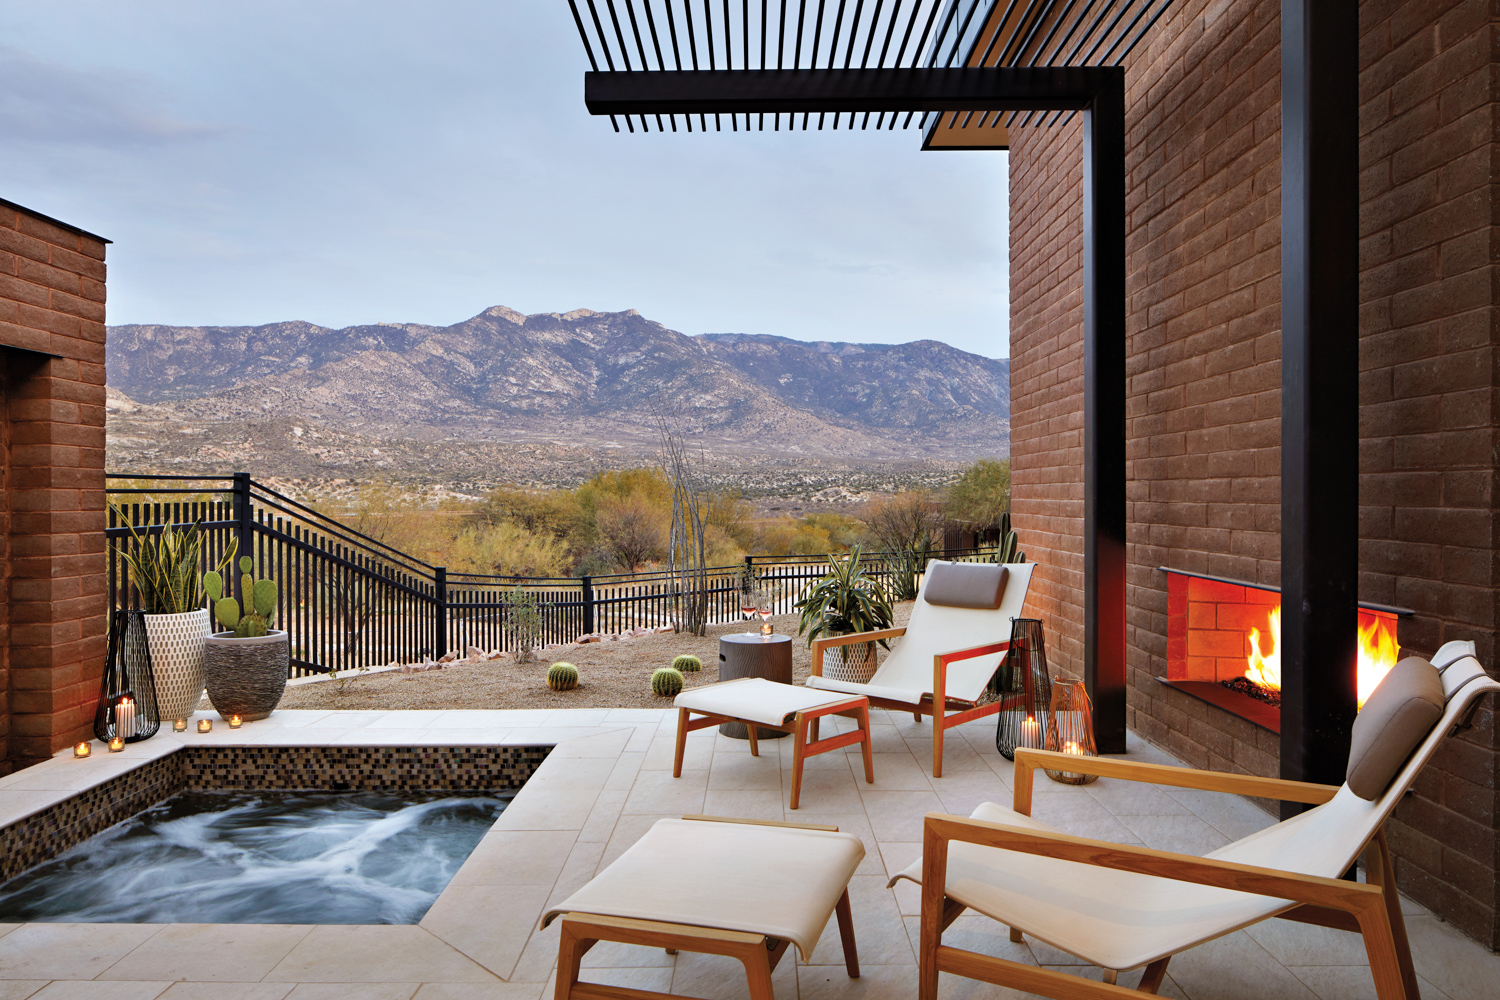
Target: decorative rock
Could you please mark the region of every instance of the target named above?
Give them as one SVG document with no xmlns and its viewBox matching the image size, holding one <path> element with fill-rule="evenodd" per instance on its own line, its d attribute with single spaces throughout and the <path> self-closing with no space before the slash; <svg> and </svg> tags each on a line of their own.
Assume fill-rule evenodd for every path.
<svg viewBox="0 0 1500 1000">
<path fill-rule="evenodd" d="M 466 646 L 465 654 L 467 659 L 472 660 L 482 659 L 486 655 L 483 650 L 478 647 L 473 645 Z"/>
<path fill-rule="evenodd" d="M 450 650 L 442 656 L 439 662 L 446 663 L 456 660 L 458 655 L 456 651 L 452 651 Z"/>
</svg>

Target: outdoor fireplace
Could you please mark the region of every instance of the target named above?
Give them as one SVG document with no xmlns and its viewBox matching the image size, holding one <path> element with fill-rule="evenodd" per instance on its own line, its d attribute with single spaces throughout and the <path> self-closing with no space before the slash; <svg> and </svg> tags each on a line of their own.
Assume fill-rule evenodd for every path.
<svg viewBox="0 0 1500 1000">
<path fill-rule="evenodd" d="M 1159 681 L 1274 732 L 1280 732 L 1280 591 L 1276 587 L 1163 568 L 1168 580 L 1167 676 Z M 1398 658 L 1397 619 L 1412 612 L 1363 602 L 1359 607 L 1359 650 L 1356 670 L 1358 701 L 1360 705 Z"/>
</svg>

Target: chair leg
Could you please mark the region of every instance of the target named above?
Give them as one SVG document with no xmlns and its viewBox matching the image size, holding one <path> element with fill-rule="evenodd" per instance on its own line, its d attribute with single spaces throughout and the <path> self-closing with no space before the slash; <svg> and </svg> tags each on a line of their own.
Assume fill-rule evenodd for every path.
<svg viewBox="0 0 1500 1000">
<path fill-rule="evenodd" d="M 578 983 L 582 958 L 586 950 L 576 931 L 567 919 L 563 919 L 560 929 L 559 951 L 554 1000 L 568 1000 L 574 988 Z"/>
<path fill-rule="evenodd" d="M 1419 1000 L 1420 990 L 1411 955 L 1397 888 L 1392 858 L 1382 826 L 1374 839 L 1375 850 L 1367 855 L 1367 878 L 1370 883 L 1381 886 L 1398 962 L 1408 1000 Z"/>
<path fill-rule="evenodd" d="M 751 753 L 754 757 L 759 757 L 758 742 L 758 728 L 754 722 L 745 722 Z"/>
<path fill-rule="evenodd" d="M 847 887 L 836 906 L 836 913 L 847 973 L 851 978 L 859 978 L 860 972 Z"/>
<path fill-rule="evenodd" d="M 1382 903 L 1374 905 L 1355 915 L 1360 927 L 1366 950 L 1378 1000 L 1419 1000 L 1409 994 L 1405 983 L 1386 906 Z"/>
<path fill-rule="evenodd" d="M 1117 985 L 1118 971 L 1111 969 L 1105 969 L 1103 972 L 1103 982 L 1110 985 Z"/>
<path fill-rule="evenodd" d="M 770 952 L 761 944 L 739 956 L 745 968 L 749 987 L 750 1000 L 774 1000 L 774 995 L 771 977 Z"/>
<path fill-rule="evenodd" d="M 1150 994 L 1157 994 L 1164 979 L 1169 958 L 1163 958 L 1149 964 L 1144 971 L 1141 981 L 1137 988 L 1139 992 Z"/>
<path fill-rule="evenodd" d="M 1016 943 L 1022 943 L 1024 940 L 1023 934 L 1018 928 L 1011 927 L 1009 931 L 1009 937 L 1011 942 Z"/>
<path fill-rule="evenodd" d="M 790 809 L 796 810 L 800 802 L 800 793 L 803 775 L 804 755 L 807 742 L 807 732 L 810 722 L 803 712 L 798 712 L 794 721 L 794 745 L 793 778 L 790 801 Z"/>
<path fill-rule="evenodd" d="M 680 778 L 681 775 L 689 724 L 689 710 L 685 708 L 678 708 L 678 722 L 676 736 L 673 774 L 674 778 Z"/>
<path fill-rule="evenodd" d="M 872 750 L 868 704 L 864 704 L 859 710 L 858 724 L 863 734 L 861 747 L 864 764 L 866 781 L 870 784 L 874 784 Z"/>
<path fill-rule="evenodd" d="M 944 736 L 945 732 L 943 712 L 935 707 L 933 718 L 933 777 L 942 777 Z"/>
<path fill-rule="evenodd" d="M 914 711 L 913 714 L 915 722 L 920 723 L 923 717 L 919 711 Z"/>
</svg>

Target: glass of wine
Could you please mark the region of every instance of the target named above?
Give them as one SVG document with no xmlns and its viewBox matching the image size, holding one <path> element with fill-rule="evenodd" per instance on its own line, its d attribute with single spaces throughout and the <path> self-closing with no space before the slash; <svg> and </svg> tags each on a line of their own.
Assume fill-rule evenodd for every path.
<svg viewBox="0 0 1500 1000">
<path fill-rule="evenodd" d="M 756 604 L 756 609 L 762 620 L 761 635 L 765 637 L 772 634 L 772 628 L 769 622 L 774 610 L 772 596 L 769 591 L 763 591 L 758 597 Z"/>
<path fill-rule="evenodd" d="M 742 591 L 740 604 L 742 616 L 747 624 L 746 635 L 753 635 L 748 623 L 753 622 L 757 611 L 757 599 L 755 593 L 751 591 Z"/>
</svg>

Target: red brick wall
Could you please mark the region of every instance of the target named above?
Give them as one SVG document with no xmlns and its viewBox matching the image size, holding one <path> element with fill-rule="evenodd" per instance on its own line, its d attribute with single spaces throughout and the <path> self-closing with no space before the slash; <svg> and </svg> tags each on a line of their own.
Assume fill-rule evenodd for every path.
<svg viewBox="0 0 1500 1000">
<path fill-rule="evenodd" d="M 88 734 L 104 658 L 107 632 L 104 545 L 104 441 L 105 241 L 0 200 L 0 351 L 5 367 L 6 462 L 4 488 L 6 566 L 0 584 L 5 588 L 0 653 L 0 737 L 5 741 L 0 773 L 32 763 Z"/>
<path fill-rule="evenodd" d="M 1279 3 L 1275 0 L 1186 0 L 1174 5 L 1127 69 L 1129 585 L 1129 722 L 1136 731 L 1198 766 L 1271 774 L 1278 769 L 1276 736 L 1155 683 L 1167 670 L 1168 595 L 1162 565 L 1274 585 L 1279 579 Z M 1495 663 L 1497 407 L 1493 181 L 1495 111 L 1490 94 L 1495 26 L 1484 0 L 1368 0 L 1361 6 L 1361 599 L 1412 607 L 1398 634 L 1405 648 L 1428 653 L 1449 638 L 1475 639 L 1485 663 Z M 1046 618 L 1058 666 L 1076 669 L 1081 628 L 1076 588 L 1081 581 L 1080 168 L 1077 127 L 1012 132 L 1012 444 L 1015 520 L 1025 548 L 1042 566 L 1034 609 Z M 1448 745 L 1391 824 L 1402 887 L 1492 947 L 1500 946 L 1496 909 L 1496 739 L 1489 705 L 1474 730 Z"/>
</svg>

